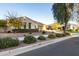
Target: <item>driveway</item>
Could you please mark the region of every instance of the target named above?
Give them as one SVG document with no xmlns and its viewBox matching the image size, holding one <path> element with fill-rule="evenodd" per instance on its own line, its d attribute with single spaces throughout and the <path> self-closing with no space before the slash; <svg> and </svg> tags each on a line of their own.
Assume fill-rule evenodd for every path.
<svg viewBox="0 0 79 59">
<path fill-rule="evenodd" d="M 22 54 L 17 55 L 20 56 L 79 56 L 79 37 L 75 37 L 67 40 L 64 40 L 64 41 L 53 44 L 47 46 L 37 49 L 27 52 L 26 52 Z"/>
</svg>

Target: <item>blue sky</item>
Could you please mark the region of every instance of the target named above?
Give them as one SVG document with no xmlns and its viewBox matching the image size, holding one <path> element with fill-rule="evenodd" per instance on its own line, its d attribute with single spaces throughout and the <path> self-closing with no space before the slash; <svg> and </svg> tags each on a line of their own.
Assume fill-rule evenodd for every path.
<svg viewBox="0 0 79 59">
<path fill-rule="evenodd" d="M 0 4 L 0 17 L 1 19 L 6 18 L 5 15 L 7 15 L 7 11 L 9 11 L 17 13 L 18 16 L 27 16 L 33 19 L 34 20 L 47 24 L 50 24 L 54 22 L 54 20 L 51 9 L 52 8 L 52 4 L 43 3 L 45 4 L 39 3 L 34 3 L 36 4 L 32 3 L 31 4 L 27 3 L 23 4 L 25 3 L 13 3 L 15 4 L 11 3 L 3 3 L 5 4 Z"/>
</svg>

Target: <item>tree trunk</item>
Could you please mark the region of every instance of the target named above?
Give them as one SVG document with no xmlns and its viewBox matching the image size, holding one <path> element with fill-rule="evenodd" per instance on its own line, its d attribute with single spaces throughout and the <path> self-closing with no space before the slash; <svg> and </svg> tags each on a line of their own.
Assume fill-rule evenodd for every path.
<svg viewBox="0 0 79 59">
<path fill-rule="evenodd" d="M 63 29 L 64 33 L 66 33 L 67 27 L 67 23 L 65 23 L 64 30 Z"/>
<path fill-rule="evenodd" d="M 66 32 L 68 20 L 67 22 L 67 9 L 66 5 L 64 5 L 65 7 L 65 16 L 64 20 L 65 20 L 64 28 L 63 32 L 64 31 L 65 34 Z"/>
</svg>

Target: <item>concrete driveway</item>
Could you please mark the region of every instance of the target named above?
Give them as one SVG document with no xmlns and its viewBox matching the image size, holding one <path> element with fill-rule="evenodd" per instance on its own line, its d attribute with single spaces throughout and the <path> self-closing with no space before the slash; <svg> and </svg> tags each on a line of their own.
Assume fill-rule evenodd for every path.
<svg viewBox="0 0 79 59">
<path fill-rule="evenodd" d="M 53 44 L 47 46 L 37 49 L 27 52 L 26 52 L 22 54 L 17 55 L 20 56 L 79 56 L 79 37 L 75 37 L 73 38 L 72 38 L 68 40 L 64 40 L 64 41 Z"/>
</svg>

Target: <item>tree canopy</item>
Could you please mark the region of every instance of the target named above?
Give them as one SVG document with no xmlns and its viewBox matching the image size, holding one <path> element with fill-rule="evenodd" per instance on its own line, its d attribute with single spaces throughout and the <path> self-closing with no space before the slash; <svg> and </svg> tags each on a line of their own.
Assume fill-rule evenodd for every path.
<svg viewBox="0 0 79 59">
<path fill-rule="evenodd" d="M 10 27 L 11 26 L 12 26 L 19 29 L 22 25 L 22 22 L 20 20 L 14 19 L 15 20 L 11 19 L 10 19 L 8 23 Z"/>
<path fill-rule="evenodd" d="M 72 13 L 74 4 L 72 3 L 55 3 L 52 7 L 53 14 L 55 19 L 60 23 L 62 24 L 69 21 L 71 14 Z"/>
<path fill-rule="evenodd" d="M 22 23 L 20 19 L 19 20 L 16 13 L 12 13 L 8 11 L 8 15 L 6 16 L 8 20 L 8 25 L 11 26 L 12 26 L 19 29 L 22 25 Z"/>
<path fill-rule="evenodd" d="M 64 29 L 63 29 L 65 33 L 67 25 L 67 24 L 70 19 L 73 9 L 74 5 L 73 3 L 55 3 L 52 5 L 52 9 L 54 17 L 57 21 L 58 23 L 63 24 L 64 24 L 64 28 L 63 26 Z"/>
<path fill-rule="evenodd" d="M 61 28 L 61 24 L 59 23 L 54 23 L 51 25 L 52 29 L 57 30 L 60 28 Z"/>
<path fill-rule="evenodd" d="M 7 26 L 7 21 L 5 20 L 0 20 L 0 28 L 8 27 Z"/>
</svg>

